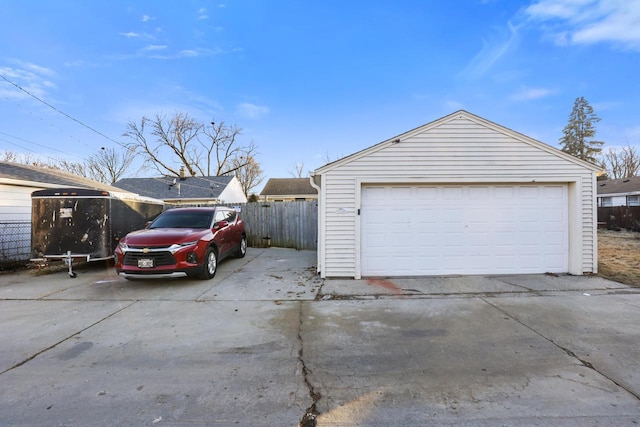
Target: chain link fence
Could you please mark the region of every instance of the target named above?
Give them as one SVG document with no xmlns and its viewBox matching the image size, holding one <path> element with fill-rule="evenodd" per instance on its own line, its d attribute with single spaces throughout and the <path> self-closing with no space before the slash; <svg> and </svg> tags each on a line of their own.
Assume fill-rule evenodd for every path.
<svg viewBox="0 0 640 427">
<path fill-rule="evenodd" d="M 30 258 L 31 224 L 29 221 L 8 221 L 4 222 L 0 222 L 0 270 L 6 267 L 12 267 L 19 263 L 28 261 Z"/>
</svg>

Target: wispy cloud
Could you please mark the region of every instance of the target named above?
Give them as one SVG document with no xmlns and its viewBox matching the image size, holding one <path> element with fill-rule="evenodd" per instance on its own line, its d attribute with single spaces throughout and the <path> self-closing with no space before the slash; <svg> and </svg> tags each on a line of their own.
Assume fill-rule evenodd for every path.
<svg viewBox="0 0 640 427">
<path fill-rule="evenodd" d="M 126 32 L 122 33 L 121 31 L 120 35 L 127 38 L 136 38 L 141 37 L 141 35 L 140 33 L 132 32 Z"/>
<path fill-rule="evenodd" d="M 482 77 L 487 74 L 502 57 L 506 54 L 517 44 L 518 38 L 518 28 L 509 21 L 506 29 L 497 29 L 495 38 L 489 40 L 483 39 L 483 47 L 479 53 L 474 57 L 461 73 L 461 76 L 473 79 Z"/>
<path fill-rule="evenodd" d="M 269 113 L 270 109 L 267 107 L 254 104 L 250 103 L 241 103 L 237 105 L 236 110 L 238 114 L 247 118 L 252 119 L 258 119 L 263 117 Z"/>
<path fill-rule="evenodd" d="M 514 101 L 529 101 L 538 99 L 546 97 L 551 95 L 555 93 L 555 91 L 550 89 L 544 88 L 524 88 L 519 91 L 511 95 L 509 98 Z"/>
<path fill-rule="evenodd" d="M 56 75 L 55 71 L 52 70 L 48 68 L 44 67 L 31 63 L 25 62 L 21 62 L 22 66 L 27 70 L 37 75 L 48 76 L 52 76 Z"/>
<path fill-rule="evenodd" d="M 144 22 L 148 22 L 156 19 L 154 18 L 156 17 L 152 17 L 146 14 L 142 16 L 141 21 Z"/>
<path fill-rule="evenodd" d="M 205 20 L 209 18 L 207 14 L 206 8 L 200 8 L 198 11 L 198 15 L 197 19 L 200 20 Z"/>
<path fill-rule="evenodd" d="M 177 56 L 180 57 L 196 57 L 200 56 L 200 51 L 196 49 L 186 49 L 179 51 Z"/>
<path fill-rule="evenodd" d="M 14 84 L 19 86 L 26 91 L 39 98 L 43 99 L 47 98 L 50 90 L 57 87 L 50 78 L 56 75 L 55 71 L 32 63 L 15 60 L 10 62 L 16 65 L 14 67 L 6 66 L 0 66 L 0 74 Z M 21 99 L 28 98 L 27 94 L 4 80 L 0 80 L 0 97 L 8 99 Z"/>
<path fill-rule="evenodd" d="M 165 50 L 169 47 L 166 45 L 147 45 L 141 50 L 144 51 L 160 51 Z"/>
<path fill-rule="evenodd" d="M 627 49 L 640 50 L 640 2 L 632 0 L 538 0 L 524 11 L 531 21 L 543 23 L 543 30 L 547 36 L 559 45 L 608 43 Z"/>
<path fill-rule="evenodd" d="M 64 66 L 67 67 L 80 67 L 84 65 L 85 65 L 85 61 L 81 59 L 75 59 L 77 60 L 72 60 L 64 62 Z"/>
<path fill-rule="evenodd" d="M 184 58 L 190 58 L 209 57 L 223 53 L 222 49 L 216 48 L 215 49 L 205 48 L 184 49 L 177 51 L 170 51 L 169 46 L 163 45 L 149 45 L 138 51 L 137 55 L 121 56 L 120 59 L 128 59 L 134 57 L 148 57 L 152 59 L 169 60 Z"/>
</svg>

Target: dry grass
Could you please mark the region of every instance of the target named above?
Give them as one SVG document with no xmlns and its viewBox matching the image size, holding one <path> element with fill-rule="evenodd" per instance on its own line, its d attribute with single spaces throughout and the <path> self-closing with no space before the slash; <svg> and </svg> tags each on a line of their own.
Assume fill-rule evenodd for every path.
<svg viewBox="0 0 640 427">
<path fill-rule="evenodd" d="M 599 230 L 598 233 L 598 275 L 615 281 L 634 286 L 640 287 L 640 232 L 622 231 Z"/>
</svg>

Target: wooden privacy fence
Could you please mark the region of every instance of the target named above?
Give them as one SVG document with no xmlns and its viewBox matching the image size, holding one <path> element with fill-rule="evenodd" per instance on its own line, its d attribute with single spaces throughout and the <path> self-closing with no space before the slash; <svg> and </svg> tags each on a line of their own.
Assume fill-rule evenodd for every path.
<svg viewBox="0 0 640 427">
<path fill-rule="evenodd" d="M 226 206 L 241 207 L 241 218 L 245 221 L 248 247 L 267 247 L 271 246 L 301 250 L 317 250 L 318 209 L 316 201 L 298 201 L 296 202 L 258 202 L 242 204 L 230 204 Z"/>
<path fill-rule="evenodd" d="M 598 222 L 603 226 L 610 229 L 627 229 L 635 231 L 640 231 L 640 207 L 617 206 L 613 207 L 598 207 Z"/>
</svg>

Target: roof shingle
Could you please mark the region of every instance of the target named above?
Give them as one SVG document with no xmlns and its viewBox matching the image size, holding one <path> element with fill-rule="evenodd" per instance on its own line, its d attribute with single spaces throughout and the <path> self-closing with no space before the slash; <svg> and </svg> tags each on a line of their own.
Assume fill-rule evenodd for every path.
<svg viewBox="0 0 640 427">
<path fill-rule="evenodd" d="M 178 199 L 218 199 L 222 193 L 233 178 L 233 176 L 203 176 L 187 177 L 183 179 L 171 176 L 164 176 L 153 178 L 125 178 L 120 180 L 115 183 L 117 187 L 146 196 L 163 200 Z"/>
<path fill-rule="evenodd" d="M 317 190 L 311 184 L 308 178 L 270 178 L 263 189 L 260 194 L 262 196 L 288 196 L 317 194 Z"/>
<path fill-rule="evenodd" d="M 597 182 L 597 194 L 622 194 L 640 191 L 640 176 L 619 179 L 600 181 Z"/>
<path fill-rule="evenodd" d="M 52 169 L 11 162 L 0 162 L 0 178 L 17 180 L 35 183 L 39 183 L 63 187 L 77 187 L 115 192 L 123 192 L 122 188 L 117 188 L 106 184 L 56 169 Z"/>
</svg>

